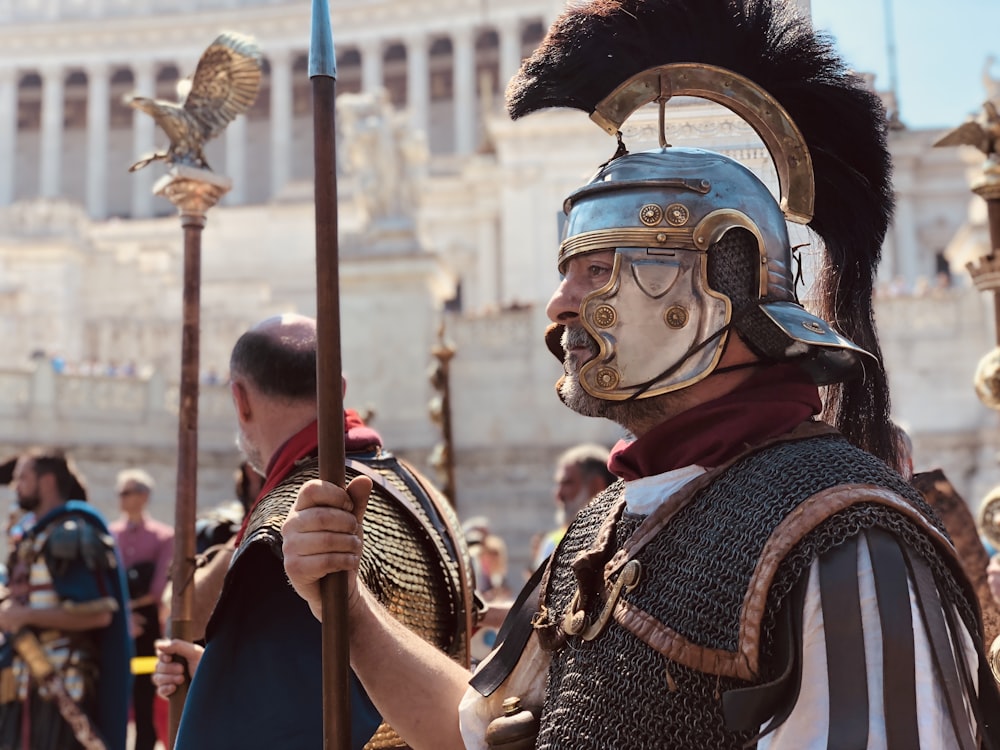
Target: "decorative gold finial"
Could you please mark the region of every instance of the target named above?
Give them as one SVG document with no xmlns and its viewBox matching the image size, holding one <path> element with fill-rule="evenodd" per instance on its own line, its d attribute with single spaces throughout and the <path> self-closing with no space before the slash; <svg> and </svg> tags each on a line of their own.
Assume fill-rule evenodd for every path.
<svg viewBox="0 0 1000 750">
<path fill-rule="evenodd" d="M 249 110 L 257 97 L 261 80 L 261 52 L 254 38 L 234 32 L 223 32 L 202 54 L 192 80 L 185 79 L 178 86 L 179 99 L 176 103 L 134 95 L 125 97 L 125 104 L 152 116 L 171 141 L 168 148 L 145 156 L 131 166 L 129 171 L 136 171 L 157 160 L 163 160 L 169 165 L 210 169 L 202 150 L 205 143 L 220 134 L 233 119 Z"/>
<path fill-rule="evenodd" d="M 965 145 L 974 147 L 986 155 L 982 174 L 972 186 L 972 190 L 988 202 L 1000 200 L 1000 103 L 988 98 L 983 104 L 980 112 L 961 125 L 948 132 L 934 143 L 934 147 L 956 146 Z"/>
<path fill-rule="evenodd" d="M 988 157 L 1000 154 L 1000 115 L 997 104 L 990 99 L 983 103 L 981 112 L 964 123 L 948 132 L 934 143 L 934 147 L 965 145 L 971 145 L 983 152 Z"/>
</svg>

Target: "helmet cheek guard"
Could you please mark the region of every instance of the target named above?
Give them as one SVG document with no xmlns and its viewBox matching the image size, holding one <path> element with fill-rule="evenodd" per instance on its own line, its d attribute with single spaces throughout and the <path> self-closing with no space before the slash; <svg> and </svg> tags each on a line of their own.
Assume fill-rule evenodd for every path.
<svg viewBox="0 0 1000 750">
<path fill-rule="evenodd" d="M 608 400 L 623 400 L 631 397 L 664 393 L 683 388 L 699 380 L 714 368 L 722 354 L 727 335 L 714 335 L 725 328 L 731 317 L 731 303 L 725 296 L 710 289 L 707 283 L 705 254 L 695 251 L 642 248 L 617 248 L 610 284 L 586 296 L 581 305 L 582 324 L 598 345 L 599 353 L 581 368 L 580 379 L 585 390 L 593 396 Z M 714 336 L 714 345 L 703 346 L 693 353 L 700 343 Z M 668 378 L 661 380 L 662 372 L 679 364 Z"/>
</svg>

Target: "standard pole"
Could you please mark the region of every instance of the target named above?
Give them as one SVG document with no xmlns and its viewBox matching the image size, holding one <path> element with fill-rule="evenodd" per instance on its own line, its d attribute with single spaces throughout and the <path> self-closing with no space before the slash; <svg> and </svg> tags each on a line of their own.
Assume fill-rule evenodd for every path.
<svg viewBox="0 0 1000 750">
<path fill-rule="evenodd" d="M 175 165 L 154 187 L 154 192 L 167 198 L 178 209 L 184 236 L 184 273 L 182 315 L 182 338 L 178 432 L 178 451 L 174 531 L 174 553 L 171 576 L 172 593 L 170 627 L 170 637 L 188 641 L 192 640 L 193 582 L 195 563 L 195 527 L 197 499 L 198 453 L 198 401 L 199 397 L 201 242 L 207 211 L 217 203 L 231 187 L 230 181 L 207 170 Z M 168 747 L 173 749 L 189 683 L 185 681 L 169 698 Z"/>
<path fill-rule="evenodd" d="M 193 584 L 195 565 L 195 530 L 197 499 L 201 252 L 201 240 L 207 213 L 232 187 L 231 181 L 211 171 L 200 156 L 202 142 L 214 136 L 234 117 L 250 108 L 259 88 L 261 59 L 259 48 L 251 38 L 226 31 L 218 37 L 199 63 L 198 71 L 220 101 L 211 112 L 203 108 L 186 112 L 194 120 L 183 128 L 172 128 L 137 97 L 128 100 L 132 106 L 154 116 L 172 141 L 168 151 L 145 157 L 129 169 L 134 171 L 157 159 L 164 159 L 171 168 L 153 187 L 153 192 L 166 198 L 178 209 L 184 238 L 184 264 L 181 365 L 178 416 L 178 441 L 170 631 L 172 638 L 192 641 Z M 173 749 L 188 688 L 186 679 L 174 692 L 169 700 L 168 747 Z M 189 127 L 188 139 L 181 139 L 181 132 Z"/>
<path fill-rule="evenodd" d="M 178 425 L 178 454 L 174 526 L 175 530 L 172 570 L 171 637 L 191 641 L 192 632 L 193 589 L 184 583 L 193 580 L 195 548 L 195 522 L 197 499 L 198 413 L 200 358 L 200 311 L 201 235 L 206 222 L 205 215 L 181 214 L 181 220 L 184 236 L 184 268 L 180 391 Z M 189 683 L 185 680 L 169 698 L 169 747 L 173 749 Z"/>
<path fill-rule="evenodd" d="M 439 341 L 432 351 L 433 356 L 438 360 L 437 377 L 440 382 L 433 383 L 440 394 L 440 425 L 442 433 L 442 464 L 440 468 L 444 478 L 443 492 L 453 507 L 457 509 L 453 431 L 452 426 L 450 368 L 450 363 L 455 354 L 455 348 L 447 343 L 444 333 L 444 321 L 439 330 Z"/>
<path fill-rule="evenodd" d="M 345 483 L 344 427 L 339 286 L 339 261 L 335 121 L 336 61 L 327 0 L 313 0 L 309 70 L 312 83 L 314 132 L 314 182 L 317 292 L 317 363 L 319 466 L 321 479 L 343 487 Z M 351 725 L 349 690 L 349 646 L 347 612 L 347 573 L 341 572 L 326 576 L 320 583 L 323 615 L 322 642 L 324 749 L 329 750 L 346 750 L 350 747 Z"/>
<path fill-rule="evenodd" d="M 1000 154 L 996 154 L 988 161 L 982 177 L 978 183 L 973 187 L 973 191 L 985 200 L 987 208 L 988 239 L 989 249 L 984 259 L 994 260 L 1000 252 Z M 993 292 L 994 302 L 995 334 L 996 343 L 1000 348 L 1000 280 L 992 277 L 987 283 Z"/>
</svg>

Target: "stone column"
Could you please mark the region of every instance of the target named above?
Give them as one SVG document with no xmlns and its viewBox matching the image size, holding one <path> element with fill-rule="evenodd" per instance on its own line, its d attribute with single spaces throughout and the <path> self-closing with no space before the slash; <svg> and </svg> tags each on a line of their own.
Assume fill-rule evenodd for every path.
<svg viewBox="0 0 1000 750">
<path fill-rule="evenodd" d="M 430 85 L 429 58 L 429 40 L 425 33 L 409 37 L 406 41 L 407 79 L 407 105 L 412 129 L 428 135 L 429 128 Z"/>
<path fill-rule="evenodd" d="M 226 174 L 232 181 L 232 190 L 224 197 L 224 202 L 228 205 L 240 205 L 246 201 L 246 161 L 247 119 L 245 114 L 239 116 L 228 125 L 225 134 Z"/>
<path fill-rule="evenodd" d="M 360 48 L 362 59 L 362 92 L 374 92 L 384 86 L 383 67 L 383 45 L 381 40 L 368 40 L 361 43 Z"/>
<path fill-rule="evenodd" d="M 108 166 L 108 136 L 110 117 L 110 85 L 109 68 L 106 64 L 94 63 L 86 69 L 88 87 L 87 92 L 87 143 L 86 202 L 88 215 L 94 219 L 103 219 L 107 217 L 108 190 L 107 176 Z"/>
<path fill-rule="evenodd" d="M 507 83 L 519 69 L 522 60 L 521 45 L 521 36 L 522 30 L 520 21 L 516 19 L 502 21 L 497 27 L 499 39 L 499 64 L 500 90 L 503 91 Z"/>
<path fill-rule="evenodd" d="M 152 189 L 155 172 L 147 167 L 131 175 L 134 180 L 130 187 L 131 207 L 131 217 L 136 218 L 147 218 L 153 215 L 153 194 Z M 155 150 L 156 126 L 152 117 L 135 109 L 132 120 L 133 140 L 133 158 L 137 159 L 146 155 Z M 132 64 L 133 80 L 133 93 L 146 97 L 155 97 L 154 63 L 146 59 Z M 164 148 L 169 144 L 164 134 Z"/>
<path fill-rule="evenodd" d="M 453 51 L 452 59 L 455 153 L 461 155 L 470 154 L 476 146 L 476 113 L 474 39 L 471 27 L 454 31 L 451 39 Z"/>
<path fill-rule="evenodd" d="M 2 69 L 0 73 L 0 205 L 8 205 L 13 202 L 15 191 L 15 165 L 16 155 L 18 102 L 17 71 L 13 69 Z"/>
<path fill-rule="evenodd" d="M 476 251 L 473 256 L 477 265 L 473 285 L 468 298 L 469 309 L 482 309 L 488 307 L 500 308 L 501 302 L 501 292 L 500 271 L 502 267 L 502 252 L 499 244 L 497 215 L 486 206 L 492 202 L 492 196 L 479 196 L 479 212 L 476 218 L 476 228 L 477 242 Z"/>
<path fill-rule="evenodd" d="M 912 180 L 897 180 L 896 193 L 896 204 L 892 229 L 895 248 L 895 273 L 904 279 L 908 288 L 913 289 L 918 277 L 930 277 L 930 268 L 921 269 L 919 256 L 920 252 L 919 242 L 916 232 L 916 215 L 911 187 Z"/>
<path fill-rule="evenodd" d="M 39 195 L 44 198 L 54 198 L 60 196 L 61 186 L 61 167 L 64 114 L 64 69 L 60 66 L 41 70 L 42 84 L 40 157 Z"/>
<path fill-rule="evenodd" d="M 291 55 L 288 50 L 278 50 L 268 55 L 270 66 L 270 94 L 271 110 L 270 114 L 271 136 L 271 197 L 278 195 L 288 182 L 291 173 L 292 143 L 292 90 Z"/>
</svg>

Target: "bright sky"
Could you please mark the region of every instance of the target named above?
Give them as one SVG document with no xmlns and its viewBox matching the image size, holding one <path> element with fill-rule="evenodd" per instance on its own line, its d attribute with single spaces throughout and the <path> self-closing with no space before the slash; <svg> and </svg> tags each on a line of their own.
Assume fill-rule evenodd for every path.
<svg viewBox="0 0 1000 750">
<path fill-rule="evenodd" d="M 930 0 L 811 0 L 814 28 L 832 33 L 845 60 L 857 71 L 876 73 L 876 87 L 880 90 L 890 89 L 889 41 L 886 34 L 887 16 L 894 16 L 897 83 L 897 93 L 902 122 L 912 128 L 957 126 L 970 114 L 979 110 L 985 95 L 982 79 L 984 65 L 989 54 L 997 58 L 992 69 L 993 78 L 1000 79 L 1000 0 L 949 0 L 934 2 Z"/>
</svg>

